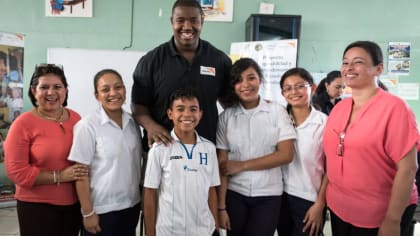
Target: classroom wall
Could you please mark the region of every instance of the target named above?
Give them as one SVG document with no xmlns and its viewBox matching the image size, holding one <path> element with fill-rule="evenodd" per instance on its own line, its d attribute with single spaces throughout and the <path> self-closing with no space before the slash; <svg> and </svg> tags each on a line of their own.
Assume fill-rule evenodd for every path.
<svg viewBox="0 0 420 236">
<path fill-rule="evenodd" d="M 169 18 L 173 1 L 167 0 L 94 0 L 93 5 L 93 18 L 55 18 L 45 17 L 44 7 L 45 1 L 41 0 L 0 0 L 0 31 L 5 32 L 21 33 L 25 35 L 24 76 L 25 80 L 25 95 L 27 88 L 27 84 L 35 64 L 46 61 L 47 48 L 55 48 L 120 49 L 146 51 L 169 39 L 172 34 Z M 373 40 L 381 45 L 385 54 L 388 42 L 395 41 L 411 42 L 411 71 L 410 76 L 400 76 L 400 82 L 420 82 L 420 15 L 418 11 L 420 7 L 420 1 L 414 0 L 401 0 L 397 1 L 387 0 L 358 0 L 348 1 L 326 0 L 319 1 L 307 0 L 265 0 L 264 2 L 275 3 L 275 14 L 295 14 L 302 15 L 302 24 L 300 52 L 298 65 L 312 72 L 326 72 L 339 68 L 343 49 L 349 43 L 356 40 Z M 249 15 L 258 11 L 260 1 L 252 0 L 234 0 L 234 9 L 233 22 L 205 22 L 202 37 L 227 53 L 229 52 L 230 42 L 244 41 L 245 21 Z M 407 101 L 415 112 L 419 122 L 420 114 L 420 101 Z M 131 13 L 133 8 L 133 25 L 132 44 L 130 48 Z M 25 108 L 30 109 L 29 99 L 25 96 Z M 160 8 L 163 16 L 158 16 Z"/>
</svg>

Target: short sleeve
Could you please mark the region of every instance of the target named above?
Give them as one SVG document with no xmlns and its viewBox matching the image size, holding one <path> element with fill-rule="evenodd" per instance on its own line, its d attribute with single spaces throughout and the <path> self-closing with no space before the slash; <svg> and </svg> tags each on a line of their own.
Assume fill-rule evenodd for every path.
<svg viewBox="0 0 420 236">
<path fill-rule="evenodd" d="M 153 78 L 152 60 L 153 56 L 152 53 L 154 52 L 150 52 L 143 56 L 139 61 L 137 65 L 133 74 L 133 82 L 131 98 L 134 104 L 151 105 L 153 101 L 153 93 L 154 89 Z"/>
<path fill-rule="evenodd" d="M 223 102 L 230 93 L 229 78 L 230 80 L 230 71 L 232 66 L 232 62 L 230 58 L 226 55 L 223 53 L 222 52 L 223 58 L 223 69 L 224 67 L 223 73 L 224 73 L 223 77 L 223 81 L 222 86 L 220 90 L 220 93 L 218 97 L 220 98 L 221 102 Z"/>
<path fill-rule="evenodd" d="M 146 168 L 144 184 L 144 187 L 156 189 L 158 189 L 160 185 L 162 172 L 160 156 L 162 156 L 163 155 L 159 155 L 159 149 L 155 143 L 152 148 L 149 150 L 148 155 Z"/>
<path fill-rule="evenodd" d="M 414 114 L 408 106 L 406 102 L 401 101 L 393 105 L 392 109 L 389 113 L 389 120 L 386 129 L 384 140 L 384 145 L 386 153 L 392 158 L 394 162 L 397 162 L 405 156 L 413 146 L 417 145 L 419 141 L 419 133 Z"/>
<path fill-rule="evenodd" d="M 280 127 L 280 130 L 278 138 L 278 142 L 292 139 L 296 139 L 296 132 L 292 122 L 286 110 L 282 105 L 276 103 L 277 107 L 277 119 L 275 119 L 275 122 L 277 122 L 276 127 Z"/>
<path fill-rule="evenodd" d="M 219 174 L 218 161 L 215 146 L 212 145 L 212 147 L 210 151 L 211 161 L 212 170 L 211 175 L 211 180 L 210 185 L 211 187 L 220 185 L 220 176 Z"/>
<path fill-rule="evenodd" d="M 227 110 L 224 110 L 219 116 L 217 128 L 216 133 L 216 145 L 217 149 L 228 150 L 229 150 L 227 138 L 227 127 L 228 119 Z"/>
<path fill-rule="evenodd" d="M 74 129 L 73 142 L 70 153 L 68 159 L 69 160 L 87 165 L 91 164 L 95 154 L 96 146 L 96 134 L 95 130 L 94 125 L 86 119 L 82 119 L 75 125 Z"/>
</svg>

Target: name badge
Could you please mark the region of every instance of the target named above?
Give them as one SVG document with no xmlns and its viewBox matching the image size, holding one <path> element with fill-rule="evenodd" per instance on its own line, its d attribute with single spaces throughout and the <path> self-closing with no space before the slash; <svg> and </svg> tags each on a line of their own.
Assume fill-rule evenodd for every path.
<svg viewBox="0 0 420 236">
<path fill-rule="evenodd" d="M 216 69 L 213 67 L 200 66 L 200 74 L 203 75 L 216 76 Z"/>
</svg>

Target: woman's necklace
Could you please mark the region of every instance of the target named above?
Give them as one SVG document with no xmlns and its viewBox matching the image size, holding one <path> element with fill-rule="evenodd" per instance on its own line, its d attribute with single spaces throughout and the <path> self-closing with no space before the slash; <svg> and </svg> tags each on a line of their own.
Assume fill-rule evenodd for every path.
<svg viewBox="0 0 420 236">
<path fill-rule="evenodd" d="M 59 125 L 62 131 L 65 132 L 63 124 L 64 109 L 65 108 L 61 107 L 61 113 L 59 117 L 57 118 L 51 117 L 43 113 L 39 110 L 39 107 L 37 107 L 36 110 L 39 115 L 43 118 L 49 120 L 54 121 L 58 123 L 59 123 Z"/>
</svg>

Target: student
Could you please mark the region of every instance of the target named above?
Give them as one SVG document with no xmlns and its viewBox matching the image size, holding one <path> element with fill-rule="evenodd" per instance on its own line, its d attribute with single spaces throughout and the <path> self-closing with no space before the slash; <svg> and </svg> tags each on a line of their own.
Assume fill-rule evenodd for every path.
<svg viewBox="0 0 420 236">
<path fill-rule="evenodd" d="M 279 235 L 289 236 L 312 235 L 321 235 L 324 221 L 323 216 L 325 205 L 325 191 L 327 180 L 324 167 L 325 162 L 322 144 L 322 137 L 327 118 L 325 114 L 315 109 L 311 105 L 311 96 L 315 89 L 313 79 L 309 72 L 302 68 L 292 68 L 284 73 L 281 78 L 280 83 L 282 94 L 288 103 L 287 110 L 296 130 L 297 136 L 295 144 L 295 150 L 292 162 L 282 167 L 284 183 L 284 192 L 282 198 L 282 203 L 280 217 L 277 229 Z"/>
<path fill-rule="evenodd" d="M 116 236 L 114 235 L 134 236 L 140 213 L 140 178 L 141 140 L 140 131 L 133 118 L 122 107 L 126 97 L 126 90 L 120 74 L 116 70 L 106 69 L 98 72 L 94 78 L 94 94 L 100 105 L 96 112 L 84 118 L 75 125 L 73 145 L 68 159 L 89 166 L 89 176 L 76 182 L 76 189 L 80 201 L 85 235 Z"/>
<path fill-rule="evenodd" d="M 172 8 L 171 22 L 173 33 L 172 39 L 155 48 L 141 58 L 134 72 L 134 81 L 132 91 L 132 102 L 133 114 L 136 120 L 145 130 L 143 141 L 146 151 L 153 142 L 161 142 L 168 143 L 172 141 L 172 137 L 169 133 L 173 126 L 171 122 L 166 115 L 166 110 L 170 94 L 179 87 L 193 86 L 201 96 L 200 106 L 205 114 L 196 129 L 199 135 L 215 143 L 216 131 L 218 115 L 217 100 L 225 95 L 227 91 L 229 72 L 232 63 L 227 55 L 213 46 L 207 41 L 200 39 L 200 35 L 204 21 L 204 15 L 201 7 L 197 0 L 176 0 Z"/>
<path fill-rule="evenodd" d="M 180 89 L 175 91 L 169 98 L 168 118 L 173 122 L 174 128 L 170 134 L 175 141 L 167 146 L 156 142 L 149 152 L 148 160 L 144 184 L 144 209 L 146 230 L 147 236 L 162 235 L 190 235 L 201 236 L 212 235 L 216 228 L 217 198 L 215 187 L 220 184 L 216 151 L 214 144 L 208 140 L 198 135 L 195 129 L 202 117 L 202 111 L 199 105 L 199 99 L 194 89 Z"/>
<path fill-rule="evenodd" d="M 220 114 L 217 132 L 217 148 L 221 171 L 221 185 L 218 191 L 220 226 L 228 231 L 228 235 L 253 235 L 272 236 L 277 226 L 281 203 L 281 197 L 283 190 L 281 165 L 291 162 L 293 158 L 293 144 L 296 137 L 295 131 L 287 112 L 281 105 L 260 99 L 259 90 L 263 78 L 261 69 L 255 61 L 249 58 L 242 58 L 235 62 L 231 69 L 230 85 L 236 101 L 235 105 L 226 109 Z"/>
<path fill-rule="evenodd" d="M 352 97 L 339 102 L 329 116 L 324 133 L 323 144 L 326 157 L 326 165 L 328 180 L 326 195 L 327 204 L 330 210 L 332 231 L 334 236 L 384 235 L 391 236 L 405 235 L 410 226 L 418 198 L 414 180 L 417 167 L 416 160 L 416 150 L 420 137 L 415 117 L 406 102 L 388 92 L 378 88 L 376 79 L 383 71 L 383 57 L 381 49 L 376 43 L 369 41 L 357 41 L 347 46 L 343 54 L 341 70 L 345 82 L 352 90 Z"/>
<path fill-rule="evenodd" d="M 314 96 L 313 94 L 312 102 L 315 107 L 323 112 L 328 116 L 332 109 L 341 99 L 340 96 L 342 95 L 345 87 L 340 71 L 332 71 L 327 74 L 327 77 L 320 81 L 319 85 L 316 89 Z"/>
</svg>

